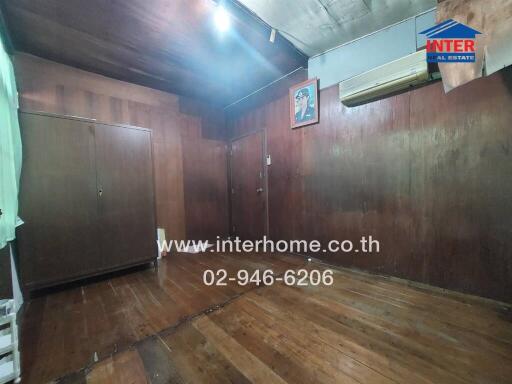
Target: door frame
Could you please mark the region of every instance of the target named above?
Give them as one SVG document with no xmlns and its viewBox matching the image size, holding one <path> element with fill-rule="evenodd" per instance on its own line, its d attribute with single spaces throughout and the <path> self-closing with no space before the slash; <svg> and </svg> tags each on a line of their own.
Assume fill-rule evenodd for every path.
<svg viewBox="0 0 512 384">
<path fill-rule="evenodd" d="M 229 202 L 228 206 L 229 212 L 229 230 L 228 232 L 230 237 L 234 237 L 233 224 L 233 217 L 232 198 L 233 194 L 232 179 L 232 146 L 234 142 L 255 134 L 262 134 L 262 157 L 261 161 L 263 180 L 262 186 L 264 189 L 264 201 L 265 205 L 264 220 L 264 231 L 263 236 L 269 237 L 269 192 L 268 171 L 268 167 L 266 164 L 266 158 L 268 154 L 267 137 L 267 131 L 266 126 L 262 128 L 253 130 L 238 136 L 229 139 L 228 148 L 227 164 L 228 170 L 228 190 Z"/>
</svg>

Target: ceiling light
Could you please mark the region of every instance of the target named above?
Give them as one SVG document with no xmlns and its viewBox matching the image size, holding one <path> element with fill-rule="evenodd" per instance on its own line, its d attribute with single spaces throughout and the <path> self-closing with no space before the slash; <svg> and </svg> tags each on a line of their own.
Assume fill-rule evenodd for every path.
<svg viewBox="0 0 512 384">
<path fill-rule="evenodd" d="M 223 6 L 220 5 L 216 7 L 214 18 L 215 25 L 216 27 L 219 31 L 223 32 L 227 31 L 230 27 L 231 23 L 230 16 L 229 14 Z"/>
</svg>

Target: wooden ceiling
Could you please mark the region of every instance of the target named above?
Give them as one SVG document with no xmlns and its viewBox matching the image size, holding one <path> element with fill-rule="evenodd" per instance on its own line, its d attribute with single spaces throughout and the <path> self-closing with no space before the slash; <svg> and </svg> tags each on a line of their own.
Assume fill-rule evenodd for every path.
<svg viewBox="0 0 512 384">
<path fill-rule="evenodd" d="M 232 29 L 222 34 L 214 26 L 213 17 L 217 4 L 211 0 L 18 0 L 0 0 L 0 4 L 15 50 L 28 53 L 114 78 L 174 93 L 202 98 L 221 105 L 226 105 L 287 73 L 301 66 L 307 67 L 307 57 L 296 49 L 290 42 L 278 35 L 275 43 L 269 42 L 270 28 L 233 0 L 223 4 L 231 15 Z"/>
</svg>

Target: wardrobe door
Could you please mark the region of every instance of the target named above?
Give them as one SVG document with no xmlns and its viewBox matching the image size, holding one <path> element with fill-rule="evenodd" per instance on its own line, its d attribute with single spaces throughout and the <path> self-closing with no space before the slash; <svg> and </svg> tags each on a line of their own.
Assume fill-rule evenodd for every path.
<svg viewBox="0 0 512 384">
<path fill-rule="evenodd" d="M 155 259 L 157 254 L 154 193 L 153 186 L 153 176 L 151 134 L 149 130 L 108 125 L 96 124 L 96 149 L 98 188 L 99 241 L 102 250 L 104 269 L 116 269 L 120 267 L 137 264 Z"/>
<path fill-rule="evenodd" d="M 93 272 L 101 266 L 101 261 L 97 239 L 97 207 L 94 127 L 92 123 L 72 119 L 55 117 L 37 114 L 20 113 L 20 121 L 23 149 L 23 162 L 20 186 L 19 205 L 19 216 L 26 222 L 17 230 L 22 280 L 26 288 L 31 289 L 71 280 Z"/>
</svg>

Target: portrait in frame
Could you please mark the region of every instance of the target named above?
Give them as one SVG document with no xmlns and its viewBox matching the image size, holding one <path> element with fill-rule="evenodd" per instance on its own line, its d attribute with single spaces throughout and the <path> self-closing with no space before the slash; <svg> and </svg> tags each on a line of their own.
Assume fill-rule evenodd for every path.
<svg viewBox="0 0 512 384">
<path fill-rule="evenodd" d="M 289 91 L 290 103 L 290 114 L 291 128 L 297 128 L 308 125 L 318 123 L 319 119 L 318 98 L 318 78 L 313 78 L 292 86 Z"/>
</svg>

